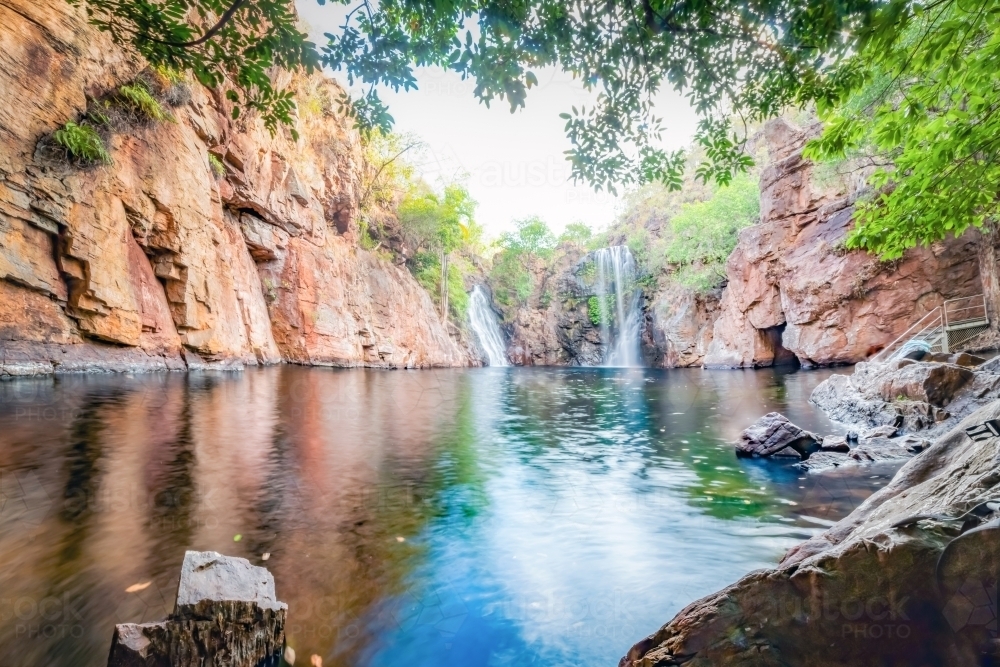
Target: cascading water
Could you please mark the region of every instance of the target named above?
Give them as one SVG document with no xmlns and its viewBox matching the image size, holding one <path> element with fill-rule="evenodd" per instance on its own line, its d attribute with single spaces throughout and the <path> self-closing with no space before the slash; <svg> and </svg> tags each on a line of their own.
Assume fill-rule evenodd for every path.
<svg viewBox="0 0 1000 667">
<path fill-rule="evenodd" d="M 635 260 L 629 249 L 624 246 L 613 246 L 595 251 L 594 256 L 596 267 L 596 286 L 600 313 L 602 340 L 605 344 L 604 367 L 632 367 L 640 365 L 639 344 L 642 317 L 640 300 L 642 295 L 636 284 L 637 272 Z"/>
<path fill-rule="evenodd" d="M 478 285 L 471 291 L 469 306 L 469 312 L 470 324 L 481 345 L 487 356 L 489 366 L 509 366 L 507 359 L 498 320 L 491 306 L 490 301 L 482 287 Z"/>
</svg>

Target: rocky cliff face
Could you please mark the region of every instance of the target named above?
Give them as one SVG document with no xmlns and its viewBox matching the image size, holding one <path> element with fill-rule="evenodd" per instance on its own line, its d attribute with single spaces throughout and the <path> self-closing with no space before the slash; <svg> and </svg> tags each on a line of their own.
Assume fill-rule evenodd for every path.
<svg viewBox="0 0 1000 667">
<path fill-rule="evenodd" d="M 665 280 L 665 285 L 651 291 L 646 300 L 646 323 L 642 338 L 642 350 L 645 361 L 650 367 L 665 368 L 701 366 L 713 338 L 713 327 L 719 313 L 719 302 L 721 290 L 701 293 Z"/>
<path fill-rule="evenodd" d="M 845 252 L 841 244 L 851 225 L 853 193 L 837 187 L 825 189 L 815 167 L 801 157 L 801 147 L 809 134 L 780 120 L 769 123 L 764 130 L 771 161 L 761 176 L 761 222 L 744 230 L 727 264 L 727 280 L 705 365 L 711 367 L 744 367 L 767 366 L 796 358 L 805 365 L 847 364 L 862 361 L 891 342 L 920 317 L 947 299 L 980 292 L 974 234 L 911 250 L 899 262 L 883 263 L 861 251 Z"/>
<path fill-rule="evenodd" d="M 761 175 L 761 221 L 740 233 L 738 244 L 727 262 L 725 288 L 706 293 L 690 290 L 671 280 L 668 271 L 656 277 L 657 285 L 644 287 L 646 324 L 641 344 L 645 363 L 653 367 L 705 366 L 720 368 L 756 367 L 798 362 L 806 366 L 848 364 L 862 361 L 897 338 L 919 318 L 948 299 L 981 292 L 976 255 L 977 233 L 911 250 L 899 261 L 886 263 L 862 251 L 845 251 L 843 241 L 852 226 L 853 203 L 864 184 L 865 172 L 856 172 L 850 184 L 801 158 L 802 145 L 818 128 L 799 129 L 780 119 L 766 125 L 761 140 L 767 146 L 767 164 Z M 516 313 L 511 357 L 522 363 L 588 363 L 591 358 L 600 359 L 600 331 L 586 329 L 586 318 L 566 321 L 564 305 L 538 306 L 533 300 Z M 560 265 L 551 270 L 550 284 L 565 284 L 576 265 Z M 655 218 L 644 230 L 652 240 L 667 232 Z M 626 242 L 621 234 L 610 241 L 612 245 Z"/>
<path fill-rule="evenodd" d="M 601 337 L 601 328 L 590 319 L 589 299 L 595 295 L 593 255 L 572 244 L 559 246 L 556 260 L 549 265 L 537 260 L 531 268 L 535 289 L 523 305 L 505 310 L 509 337 L 508 354 L 515 365 L 550 365 L 597 366 L 603 364 L 605 343 Z M 712 339 L 712 328 L 717 315 L 719 299 L 718 291 L 702 294 L 663 279 L 661 286 L 642 288 L 645 319 L 641 332 L 640 347 L 644 365 L 659 368 L 686 367 L 700 365 Z"/>
<path fill-rule="evenodd" d="M 557 257 L 551 266 L 537 260 L 531 267 L 534 288 L 525 305 L 517 308 L 506 309 L 505 317 L 509 334 L 508 356 L 516 365 L 599 365 L 602 360 L 600 331 L 590 320 L 587 301 L 592 291 L 580 278 L 578 274 L 585 263 L 585 253 L 577 247 L 563 245 L 557 251 Z"/>
<path fill-rule="evenodd" d="M 357 135 L 331 110 L 335 84 L 319 77 L 292 81 L 300 104 L 297 141 L 283 128 L 274 138 L 250 116 L 234 122 L 222 94 L 192 84 L 190 101 L 171 110 L 176 121 L 135 126 L 111 138 L 112 165 L 82 169 L 42 154 L 38 142 L 67 121 L 79 119 L 88 102 L 135 78 L 142 67 L 86 25 L 81 12 L 61 0 L 4 0 L 0 5 L 0 81 L 5 103 L 0 106 L 0 376 L 79 370 L 176 369 L 288 361 L 341 366 L 419 367 L 466 364 L 467 354 L 439 320 L 430 299 L 406 271 L 356 247 L 359 149 Z M 223 163 L 225 175 L 213 176 L 210 154 Z"/>
</svg>

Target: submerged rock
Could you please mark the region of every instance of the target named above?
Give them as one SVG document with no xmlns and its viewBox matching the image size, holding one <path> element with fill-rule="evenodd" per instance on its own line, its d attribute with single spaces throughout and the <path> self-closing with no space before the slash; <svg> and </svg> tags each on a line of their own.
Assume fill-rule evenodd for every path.
<svg viewBox="0 0 1000 667">
<path fill-rule="evenodd" d="M 771 457 L 789 457 L 799 459 L 805 459 L 820 449 L 821 438 L 796 426 L 780 413 L 773 412 L 767 414 L 741 433 L 740 439 L 736 444 L 736 452 L 738 456 L 766 458 Z"/>
<path fill-rule="evenodd" d="M 247 559 L 223 556 L 215 552 L 189 552 L 185 553 L 174 611 L 165 621 L 145 624 L 121 624 L 116 626 L 108 662 L 108 667 L 200 667 L 211 665 L 230 667 L 258 667 L 277 664 L 284 647 L 284 630 L 287 606 L 276 599 L 273 578 L 267 569 L 251 565 Z"/>
<path fill-rule="evenodd" d="M 974 443 L 962 429 L 1000 416 L 1000 401 L 975 412 L 903 467 L 891 482 L 836 525 L 790 550 L 776 568 L 754 571 L 726 589 L 690 604 L 666 625 L 633 646 L 619 663 L 620 667 L 647 667 L 684 664 L 688 667 L 808 665 L 812 667 L 906 665 L 946 665 L 957 667 L 995 664 L 1000 652 L 996 637 L 997 580 L 1000 575 L 1000 504 L 986 502 L 1000 498 L 999 437 Z"/>
<path fill-rule="evenodd" d="M 929 444 L 928 440 L 912 435 L 896 437 L 897 428 L 883 426 L 868 430 L 855 439 L 855 446 L 851 447 L 846 438 L 839 436 L 824 437 L 820 452 L 797 464 L 796 467 L 804 471 L 817 472 L 837 467 L 907 459 L 925 449 Z"/>
</svg>

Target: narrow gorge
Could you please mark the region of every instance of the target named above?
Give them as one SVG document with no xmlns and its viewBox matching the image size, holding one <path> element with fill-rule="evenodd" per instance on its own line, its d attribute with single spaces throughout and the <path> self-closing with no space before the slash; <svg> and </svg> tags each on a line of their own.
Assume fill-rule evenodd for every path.
<svg viewBox="0 0 1000 667">
<path fill-rule="evenodd" d="M 804 144 L 819 131 L 816 124 L 802 128 L 779 118 L 763 126 L 758 139 L 766 151 L 760 178 L 760 221 L 743 229 L 725 265 L 725 278 L 709 289 L 691 289 L 674 279 L 675 270 L 669 266 L 640 278 L 637 295 L 641 302 L 641 363 L 651 367 L 755 368 L 797 363 L 805 367 L 853 364 L 865 360 L 888 345 L 924 315 L 947 300 L 982 293 L 976 258 L 979 239 L 975 232 L 911 250 L 900 260 L 884 262 L 866 252 L 845 250 L 844 240 L 851 227 L 854 201 L 863 193 L 865 178 L 851 164 L 836 174 L 801 157 Z M 535 264 L 533 293 L 507 316 L 511 358 L 521 365 L 603 365 L 611 338 L 600 317 L 588 317 L 588 299 L 604 304 L 591 264 L 601 265 L 601 254 L 614 250 L 626 253 L 626 233 L 613 226 L 607 234 L 613 248 L 590 253 L 574 243 L 561 244 L 551 265 Z M 653 241 L 667 233 L 668 224 L 655 218 L 644 228 L 644 239 Z"/>
<path fill-rule="evenodd" d="M 14 113 L 0 116 L 3 144 L 0 255 L 2 376 L 84 370 L 175 369 L 287 362 L 318 365 L 400 368 L 491 364 L 467 323 L 443 323 L 427 293 L 399 263 L 362 247 L 359 226 L 362 155 L 359 136 L 334 109 L 339 89 L 321 75 L 292 80 L 300 108 L 295 141 L 286 129 L 271 137 L 258 120 L 233 120 L 225 97 L 194 83 L 169 122 L 139 124 L 112 139 L 112 166 L 77 168 L 49 156 L 44 140 L 61 125 L 87 111 L 88 103 L 141 75 L 141 67 L 100 37 L 60 0 L 4 5 L 6 30 L 1 77 Z M 902 260 L 885 264 L 863 252 L 842 250 L 854 202 L 865 182 L 857 176 L 825 178 L 800 153 L 806 139 L 817 131 L 777 119 L 761 130 L 766 165 L 760 175 L 760 221 L 742 231 L 719 286 L 695 291 L 673 280 L 670 266 L 645 274 L 622 246 L 626 239 L 608 230 L 609 248 L 592 252 L 572 243 L 560 245 L 558 260 L 533 266 L 533 289 L 521 303 L 495 309 L 503 318 L 506 356 L 517 365 L 597 365 L 735 368 L 797 363 L 807 366 L 846 364 L 862 361 L 896 338 L 920 315 L 946 300 L 979 292 L 975 233 L 909 251 Z M 643 230 L 653 240 L 664 233 L 662 222 Z"/>
<path fill-rule="evenodd" d="M 476 0 L 0 0 L 0 667 L 495 667 L 506 665 L 597 667 L 1000 666 L 1000 356 L 1000 69 L 1000 0 L 969 8 L 958 2 L 591 2 Z"/>
</svg>

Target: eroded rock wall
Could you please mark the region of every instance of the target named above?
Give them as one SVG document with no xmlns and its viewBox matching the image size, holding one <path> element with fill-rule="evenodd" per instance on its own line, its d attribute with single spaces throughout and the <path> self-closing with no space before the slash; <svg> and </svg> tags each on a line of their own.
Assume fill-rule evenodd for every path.
<svg viewBox="0 0 1000 667">
<path fill-rule="evenodd" d="M 85 111 L 88 98 L 97 98 L 136 77 L 143 68 L 86 25 L 81 11 L 62 0 L 4 0 L 0 5 L 0 173 L 0 376 L 79 370 L 177 369 L 290 361 L 348 366 L 441 366 L 466 364 L 467 354 L 437 316 L 431 300 L 407 272 L 356 246 L 360 152 L 357 136 L 332 109 L 336 85 L 320 76 L 283 81 L 295 87 L 301 108 L 296 141 L 284 127 L 273 137 L 251 117 L 232 122 L 229 106 L 219 93 L 191 84 L 191 101 L 172 109 L 175 121 L 134 126 L 114 134 L 110 146 L 114 165 L 81 169 L 42 153 L 38 141 Z M 212 173 L 210 153 L 225 166 L 224 177 Z"/>
<path fill-rule="evenodd" d="M 646 301 L 646 324 L 642 338 L 642 352 L 647 365 L 659 368 L 669 368 L 701 366 L 713 339 L 713 328 L 719 312 L 720 290 L 699 292 L 670 281 L 665 281 L 664 285 L 652 291 Z"/>
<path fill-rule="evenodd" d="M 588 308 L 588 298 L 592 290 L 582 283 L 578 275 L 585 253 L 581 248 L 569 244 L 558 247 L 555 259 L 551 265 L 536 259 L 531 267 L 533 290 L 525 303 L 517 307 L 503 309 L 506 321 L 505 328 L 509 333 L 508 356 L 514 364 L 527 366 L 598 365 L 602 362 L 600 331 L 591 321 Z"/>
<path fill-rule="evenodd" d="M 863 181 L 864 172 L 856 174 L 856 188 L 826 187 L 817 167 L 802 158 L 801 149 L 809 133 L 778 119 L 766 125 L 765 134 L 770 160 L 761 177 L 761 223 L 745 229 L 727 263 L 727 283 L 705 365 L 711 367 L 745 367 L 766 366 L 795 357 L 805 365 L 849 364 L 861 361 L 893 341 L 915 321 L 947 299 L 981 292 L 975 250 L 978 238 L 974 232 L 927 247 L 913 248 L 899 262 L 883 263 L 863 251 L 846 252 L 841 245 L 852 224 L 852 201 Z"/>
</svg>

